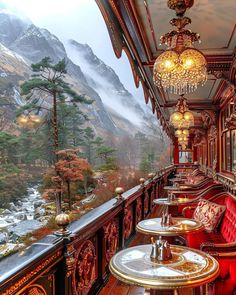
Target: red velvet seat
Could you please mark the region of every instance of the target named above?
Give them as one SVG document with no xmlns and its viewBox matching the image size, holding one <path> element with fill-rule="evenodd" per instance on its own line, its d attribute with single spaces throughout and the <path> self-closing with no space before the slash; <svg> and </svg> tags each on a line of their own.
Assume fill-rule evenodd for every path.
<svg viewBox="0 0 236 295">
<path fill-rule="evenodd" d="M 226 193 L 222 193 L 211 200 L 217 203 L 226 205 L 226 209 L 221 222 L 218 228 L 218 232 L 214 233 L 207 233 L 206 231 L 196 234 L 188 234 L 186 238 L 189 247 L 200 249 L 209 253 L 216 257 L 219 262 L 220 266 L 220 274 L 214 283 L 212 287 L 212 294 L 217 295 L 236 295 L 236 199 L 232 196 Z M 185 212 L 190 218 L 190 212 L 194 210 L 185 210 Z"/>
<path fill-rule="evenodd" d="M 210 233 L 204 232 L 206 231 L 196 234 L 188 234 L 187 237 L 187 242 L 189 247 L 195 248 L 199 249 L 201 244 L 206 242 L 213 243 L 225 243 L 236 242 L 236 200 L 235 200 L 231 197 L 226 197 L 226 199 L 223 195 L 222 198 L 218 199 L 218 204 L 224 204 L 226 205 L 226 209 L 225 211 L 217 233 Z M 191 217 L 189 212 L 190 211 L 186 212 L 188 216 L 184 215 L 187 217 Z"/>
</svg>

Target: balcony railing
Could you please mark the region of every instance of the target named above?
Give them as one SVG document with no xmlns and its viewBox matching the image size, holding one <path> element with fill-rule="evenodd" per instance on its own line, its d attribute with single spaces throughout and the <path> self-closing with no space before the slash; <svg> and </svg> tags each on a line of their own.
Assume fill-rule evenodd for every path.
<svg viewBox="0 0 236 295">
<path fill-rule="evenodd" d="M 71 234 L 65 237 L 59 237 L 55 235 L 50 235 L 35 243 L 23 251 L 7 257 L 0 262 L 0 295 L 11 295 L 16 294 L 20 295 L 27 294 L 63 295 L 96 294 L 104 286 L 109 275 L 108 265 L 111 258 L 118 250 L 128 245 L 135 235 L 135 228 L 137 223 L 141 220 L 148 217 L 154 208 L 153 199 L 160 195 L 170 173 L 174 170 L 174 166 L 170 166 L 160 171 L 153 177 L 144 183 L 135 187 L 124 193 L 118 198 L 114 198 L 84 215 L 78 220 L 73 222 L 69 227 Z"/>
</svg>

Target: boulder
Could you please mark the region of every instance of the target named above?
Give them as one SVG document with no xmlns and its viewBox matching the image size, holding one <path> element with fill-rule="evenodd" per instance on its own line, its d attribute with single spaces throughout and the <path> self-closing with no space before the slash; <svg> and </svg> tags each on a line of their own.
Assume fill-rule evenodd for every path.
<svg viewBox="0 0 236 295">
<path fill-rule="evenodd" d="M 12 213 L 9 209 L 5 209 L 2 213 L 4 215 L 12 214 Z"/>
<path fill-rule="evenodd" d="M 37 208 L 41 206 L 44 202 L 42 200 L 38 200 L 36 201 L 35 201 L 33 205 L 34 205 L 34 208 Z"/>
<path fill-rule="evenodd" d="M 8 240 L 8 236 L 7 233 L 0 233 L 0 245 L 5 244 L 6 244 Z"/>
<path fill-rule="evenodd" d="M 15 203 L 19 206 L 22 206 L 22 202 L 23 201 L 19 200 Z"/>
<path fill-rule="evenodd" d="M 9 203 L 9 210 L 12 211 L 17 212 L 18 211 L 17 208 L 13 202 Z"/>
</svg>

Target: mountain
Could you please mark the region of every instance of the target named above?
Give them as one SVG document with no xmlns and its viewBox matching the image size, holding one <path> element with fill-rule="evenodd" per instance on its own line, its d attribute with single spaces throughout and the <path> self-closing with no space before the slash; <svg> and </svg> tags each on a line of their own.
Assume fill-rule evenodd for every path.
<svg viewBox="0 0 236 295">
<path fill-rule="evenodd" d="M 104 104 L 110 109 L 112 109 L 120 115 L 129 120 L 133 123 L 140 126 L 145 126 L 145 119 L 147 108 L 145 111 L 134 97 L 124 86 L 121 82 L 118 76 L 113 69 L 96 56 L 91 48 L 88 44 L 82 44 L 74 40 L 70 40 L 66 45 L 66 49 L 70 58 L 72 59 L 75 64 L 83 65 L 83 71 L 85 75 L 89 85 L 98 92 Z"/>
<path fill-rule="evenodd" d="M 68 73 L 67 78 L 68 82 L 71 83 L 77 92 L 84 95 L 93 101 L 92 105 L 81 107 L 88 116 L 91 124 L 99 135 L 100 134 L 107 131 L 117 135 L 122 134 L 133 134 L 139 131 L 148 132 L 152 132 L 149 122 L 152 121 L 148 108 L 144 111 L 139 103 L 128 90 L 124 87 L 115 71 L 96 56 L 89 45 L 80 43 L 74 40 L 70 40 L 66 46 L 54 35 L 47 30 L 35 26 L 32 22 L 24 20 L 16 16 L 4 12 L 0 12 L 0 50 L 5 53 L 4 62 L 0 63 L 0 75 L 7 75 L 1 79 L 5 81 L 10 81 L 8 88 L 9 95 L 14 103 L 22 104 L 23 100 L 19 94 L 19 84 L 30 76 L 31 72 L 30 68 L 30 64 L 40 61 L 43 57 L 49 56 L 55 63 L 63 58 L 66 60 Z M 18 100 L 16 103 L 16 96 Z"/>
<path fill-rule="evenodd" d="M 64 57 L 67 63 L 68 75 L 68 79 L 73 85 L 78 92 L 93 100 L 93 107 L 88 107 L 87 111 L 91 120 L 92 125 L 96 126 L 101 129 L 105 129 L 115 133 L 118 132 L 112 120 L 104 107 L 100 97 L 88 84 L 84 75 L 80 67 L 72 62 L 67 55 L 63 43 L 54 35 L 45 29 L 41 29 L 29 22 L 27 26 L 20 18 L 13 17 L 5 13 L 0 13 L 0 22 L 4 23 L 6 30 L 0 34 L 0 41 L 3 45 L 8 46 L 8 50 L 21 57 L 28 67 L 28 69 L 25 78 L 30 76 L 30 64 L 40 61 L 44 56 L 49 56 L 55 63 Z M 14 86 L 19 90 L 19 79 Z M 11 22 L 11 26 L 7 30 L 7 24 Z M 13 34 L 17 29 L 18 26 L 18 34 Z M 6 65 L 11 62 L 6 61 Z M 17 72 L 21 67 L 19 66 Z"/>
</svg>

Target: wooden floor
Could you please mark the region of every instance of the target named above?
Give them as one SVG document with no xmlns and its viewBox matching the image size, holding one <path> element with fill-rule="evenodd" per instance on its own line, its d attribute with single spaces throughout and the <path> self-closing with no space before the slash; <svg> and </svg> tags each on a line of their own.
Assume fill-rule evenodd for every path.
<svg viewBox="0 0 236 295">
<path fill-rule="evenodd" d="M 128 285 L 119 281 L 114 277 L 111 274 L 110 277 L 105 287 L 100 291 L 99 295 L 150 295 L 150 291 L 140 287 Z M 137 233 L 135 237 L 129 245 L 129 246 L 133 246 L 143 244 L 149 244 L 150 242 L 150 237 Z M 150 216 L 149 218 L 157 217 L 161 216 L 163 210 L 163 206 L 159 206 Z M 184 289 L 179 291 L 179 295 L 190 295 L 192 294 L 192 290 L 191 290 Z M 173 291 L 164 291 L 166 292 L 161 292 L 157 294 L 168 295 L 173 294 Z"/>
</svg>

